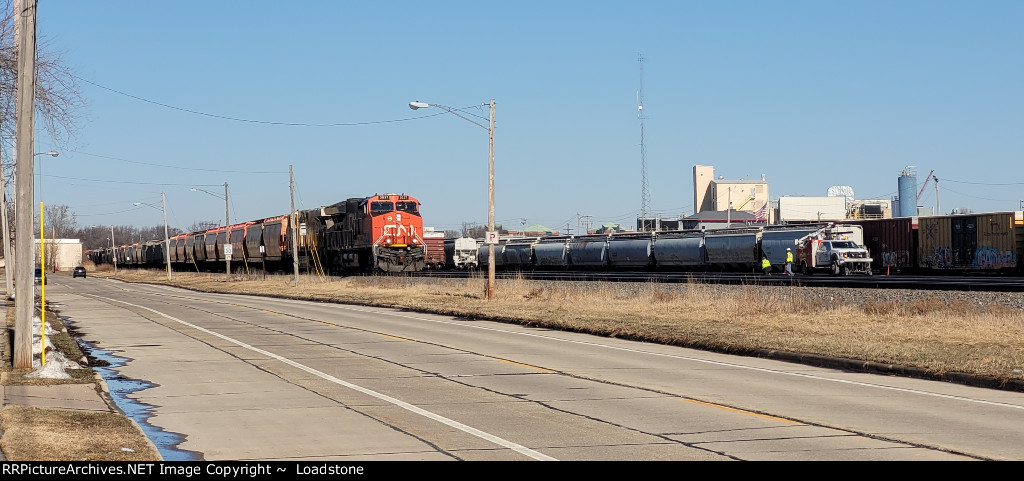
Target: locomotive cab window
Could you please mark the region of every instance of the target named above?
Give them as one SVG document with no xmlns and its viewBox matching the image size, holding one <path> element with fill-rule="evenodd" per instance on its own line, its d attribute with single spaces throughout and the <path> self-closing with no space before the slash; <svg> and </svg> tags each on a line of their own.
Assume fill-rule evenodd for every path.
<svg viewBox="0 0 1024 481">
<path fill-rule="evenodd" d="M 396 202 L 396 210 L 409 213 L 415 215 L 419 215 L 418 210 L 418 204 L 414 202 Z"/>
<path fill-rule="evenodd" d="M 380 215 L 385 214 L 394 210 L 394 204 L 391 202 L 371 202 L 370 209 L 371 216 L 376 216 Z"/>
</svg>

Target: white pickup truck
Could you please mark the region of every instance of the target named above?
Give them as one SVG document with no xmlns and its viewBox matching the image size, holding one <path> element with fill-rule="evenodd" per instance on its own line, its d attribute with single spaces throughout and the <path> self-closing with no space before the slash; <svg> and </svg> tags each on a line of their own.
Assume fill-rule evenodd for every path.
<svg viewBox="0 0 1024 481">
<path fill-rule="evenodd" d="M 818 239 L 810 239 L 802 246 L 798 248 L 796 262 L 800 270 L 805 274 L 811 274 L 818 270 L 827 270 L 833 275 L 846 275 L 853 273 L 872 274 L 871 266 L 872 260 L 866 248 L 862 247 L 852 240 Z"/>
</svg>

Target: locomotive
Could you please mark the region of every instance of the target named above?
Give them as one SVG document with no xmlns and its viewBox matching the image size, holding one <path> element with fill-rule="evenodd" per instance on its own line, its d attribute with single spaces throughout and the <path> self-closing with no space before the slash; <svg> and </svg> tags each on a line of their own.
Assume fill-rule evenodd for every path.
<svg viewBox="0 0 1024 481">
<path fill-rule="evenodd" d="M 195 269 L 199 271 L 222 270 L 232 261 L 233 270 L 258 268 L 268 271 L 287 271 L 297 262 L 302 271 L 332 274 L 355 271 L 397 273 L 423 270 L 425 259 L 422 219 L 418 200 L 408 195 L 390 193 L 361 198 L 354 198 L 315 209 L 300 210 L 293 213 L 178 235 L 165 241 L 156 240 L 94 250 L 89 257 L 96 264 L 110 263 L 130 267 L 164 267 L 168 258 L 175 269 Z"/>
</svg>

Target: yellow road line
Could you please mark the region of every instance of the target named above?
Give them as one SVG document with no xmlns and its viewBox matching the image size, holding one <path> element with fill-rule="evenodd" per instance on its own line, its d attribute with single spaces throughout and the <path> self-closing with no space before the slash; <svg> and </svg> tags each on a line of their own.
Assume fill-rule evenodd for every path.
<svg viewBox="0 0 1024 481">
<path fill-rule="evenodd" d="M 746 414 L 768 419 L 789 423 L 798 424 L 798 422 L 791 420 L 744 410 L 713 403 L 684 398 L 680 398 L 684 401 L 705 406 L 717 408 L 744 414 Z"/>
<path fill-rule="evenodd" d="M 521 363 L 499 358 L 492 358 L 501 362 L 537 370 L 549 373 L 553 373 L 557 371 L 555 371 L 540 367 Z"/>
</svg>

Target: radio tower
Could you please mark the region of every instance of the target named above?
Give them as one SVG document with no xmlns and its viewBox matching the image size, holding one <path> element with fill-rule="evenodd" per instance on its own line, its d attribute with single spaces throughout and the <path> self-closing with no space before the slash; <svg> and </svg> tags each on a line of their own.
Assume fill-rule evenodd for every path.
<svg viewBox="0 0 1024 481">
<path fill-rule="evenodd" d="M 644 121 L 646 118 L 643 113 L 643 66 L 644 58 L 642 54 L 638 54 L 638 62 L 640 66 L 640 88 L 637 94 L 637 114 L 640 121 L 640 147 L 641 169 L 641 182 L 642 188 L 641 209 L 640 213 L 641 225 L 639 230 L 646 231 L 646 213 L 649 208 L 650 200 L 650 196 L 647 179 L 647 167 L 645 154 Z"/>
</svg>

